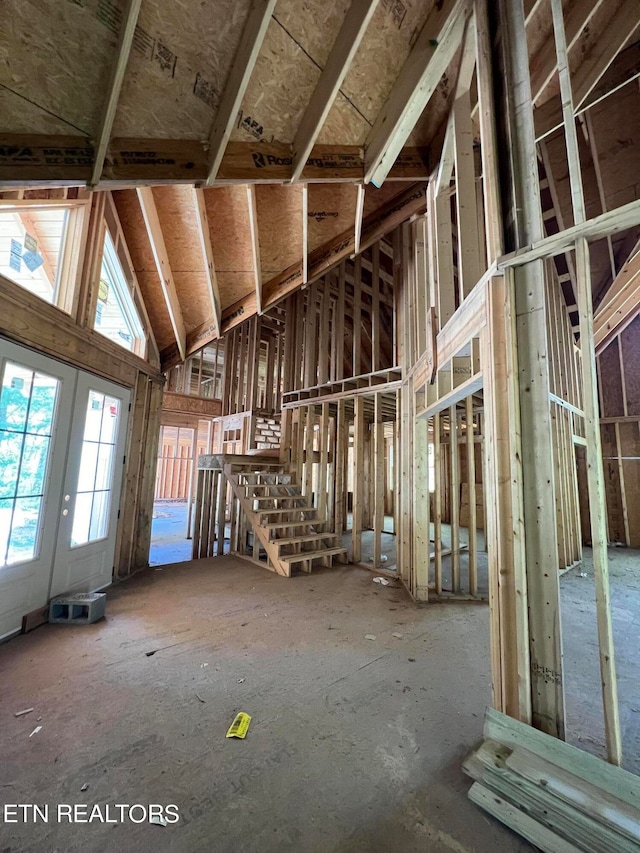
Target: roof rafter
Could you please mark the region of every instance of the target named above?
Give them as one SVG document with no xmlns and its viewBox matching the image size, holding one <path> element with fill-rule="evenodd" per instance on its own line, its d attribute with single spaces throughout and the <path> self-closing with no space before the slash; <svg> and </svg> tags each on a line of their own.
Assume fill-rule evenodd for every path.
<svg viewBox="0 0 640 853">
<path fill-rule="evenodd" d="M 214 181 L 222 161 L 223 155 L 239 110 L 276 4 L 276 0 L 253 0 L 235 57 L 230 74 L 225 86 L 215 119 L 209 141 L 210 148 L 207 181 L 209 185 Z"/>
<path fill-rule="evenodd" d="M 97 185 L 101 177 L 119 98 L 132 45 L 142 0 L 127 0 L 127 5 L 123 13 L 124 22 L 120 30 L 114 63 L 112 69 L 99 129 L 97 133 L 93 167 L 89 184 L 93 186 Z"/>
<path fill-rule="evenodd" d="M 367 139 L 365 147 L 365 183 L 371 182 L 376 186 L 381 186 L 459 46 L 464 32 L 465 22 L 470 10 L 467 0 L 445 0 L 440 6 L 436 5 L 429 15 L 403 67 L 383 108 L 379 114 Z"/>
<path fill-rule="evenodd" d="M 137 193 L 157 271 L 178 350 L 183 361 L 186 356 L 186 331 L 162 231 L 152 188 L 137 188 Z"/>
<path fill-rule="evenodd" d="M 411 186 L 368 215 L 362 223 L 361 250 L 367 248 L 410 216 L 424 210 L 426 205 L 426 183 L 418 183 Z M 333 267 L 353 254 L 355 243 L 354 229 L 350 227 L 345 231 L 311 252 L 308 258 L 308 281 L 313 282 Z M 262 309 L 266 310 L 275 306 L 286 296 L 303 286 L 303 266 L 301 258 L 299 262 L 268 281 L 262 286 Z M 221 332 L 225 334 L 258 312 L 256 293 L 253 291 L 232 305 L 224 309 Z M 211 322 L 207 322 L 188 333 L 186 345 L 186 356 L 191 355 L 215 339 Z M 176 346 L 169 346 L 161 352 L 163 371 L 183 361 Z"/>
<path fill-rule="evenodd" d="M 547 38 L 543 42 L 538 52 L 531 60 L 531 78 L 532 100 L 537 102 L 557 69 L 555 46 L 553 38 Z M 577 0 L 568 9 L 566 13 L 565 26 L 567 48 L 570 52 L 583 30 L 604 0 Z"/>
<path fill-rule="evenodd" d="M 380 0 L 352 0 L 343 23 L 315 89 L 302 118 L 293 143 L 293 164 L 292 181 L 298 180 L 310 155 L 314 143 L 329 113 L 379 1 Z"/>
<path fill-rule="evenodd" d="M 194 187 L 192 190 L 194 206 L 198 228 L 198 234 L 205 268 L 212 311 L 212 315 L 219 337 L 221 324 L 221 303 L 213 255 L 205 198 L 203 189 Z"/>
<path fill-rule="evenodd" d="M 255 292 L 257 308 L 257 313 L 262 315 L 262 280 L 259 241 L 258 221 L 255 189 L 255 185 L 248 185 L 247 190 L 248 216 L 254 272 Z"/>
</svg>

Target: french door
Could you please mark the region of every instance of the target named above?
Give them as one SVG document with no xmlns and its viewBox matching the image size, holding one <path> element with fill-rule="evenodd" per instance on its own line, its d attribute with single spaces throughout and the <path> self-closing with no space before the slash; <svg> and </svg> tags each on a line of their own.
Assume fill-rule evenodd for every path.
<svg viewBox="0 0 640 853">
<path fill-rule="evenodd" d="M 0 638 L 20 630 L 23 615 L 45 605 L 51 597 L 65 592 L 97 590 L 111 583 L 129 406 L 129 390 L 0 339 Z"/>
</svg>

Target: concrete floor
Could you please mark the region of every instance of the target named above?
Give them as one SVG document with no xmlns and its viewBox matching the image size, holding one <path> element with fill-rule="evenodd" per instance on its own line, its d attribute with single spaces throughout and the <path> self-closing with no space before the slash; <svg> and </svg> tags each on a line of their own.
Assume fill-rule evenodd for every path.
<svg viewBox="0 0 640 853">
<path fill-rule="evenodd" d="M 186 539 L 187 511 L 187 501 L 156 501 L 154 505 L 149 563 L 152 566 L 165 565 L 190 560 L 192 553 L 192 539 Z"/>
<path fill-rule="evenodd" d="M 568 572 L 560 578 L 565 681 L 566 685 L 567 740 L 584 749 L 604 757 L 604 724 L 600 683 L 598 638 L 596 629 L 595 588 L 591 548 L 584 548 L 583 565 Z M 613 631 L 617 676 L 620 720 L 623 745 L 623 766 L 630 771 L 640 775 L 640 610 L 640 549 L 608 548 Z"/>
<path fill-rule="evenodd" d="M 467 801 L 469 782 L 459 770 L 462 760 L 481 738 L 483 710 L 489 699 L 488 609 L 482 605 L 446 604 L 417 609 L 400 587 L 374 585 L 370 571 L 347 566 L 285 580 L 233 557 L 147 571 L 108 592 L 107 620 L 88 627 L 48 625 L 0 646 L 0 748 L 0 795 L 5 803 L 178 804 L 182 820 L 164 828 L 145 823 L 60 825 L 56 823 L 2 826 L 1 853 L 120 851 L 275 851 L 357 853 L 404 851 L 517 853 L 531 848 Z M 226 730 L 239 709 L 254 716 L 245 741 L 225 739 Z M 13 713 L 29 706 L 35 711 L 17 719 Z M 37 724 L 43 730 L 28 737 Z"/>
</svg>

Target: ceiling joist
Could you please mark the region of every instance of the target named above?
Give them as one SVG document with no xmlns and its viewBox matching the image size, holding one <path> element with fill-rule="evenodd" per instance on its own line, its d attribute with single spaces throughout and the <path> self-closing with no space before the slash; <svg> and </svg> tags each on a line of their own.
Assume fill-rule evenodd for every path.
<svg viewBox="0 0 640 853">
<path fill-rule="evenodd" d="M 443 4 L 435 6 L 429 15 L 394 86 L 367 139 L 365 149 L 365 182 L 381 186 L 456 52 L 462 39 L 466 21 L 470 8 L 466 0 L 444 0 Z"/>
<path fill-rule="evenodd" d="M 99 183 L 115 117 L 119 98 L 132 46 L 142 0 L 127 0 L 116 49 L 116 54 L 107 91 L 107 95 L 96 140 L 93 168 L 89 185 L 94 186 Z"/>
<path fill-rule="evenodd" d="M 297 181 L 300 177 L 316 140 L 336 98 L 379 0 L 352 0 L 344 21 L 319 80 L 299 125 L 293 144 L 293 164 L 292 181 Z"/>
</svg>

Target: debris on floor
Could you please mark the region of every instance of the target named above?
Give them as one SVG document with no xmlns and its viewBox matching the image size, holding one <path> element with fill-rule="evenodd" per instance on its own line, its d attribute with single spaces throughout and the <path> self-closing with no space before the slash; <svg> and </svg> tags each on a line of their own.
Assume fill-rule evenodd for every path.
<svg viewBox="0 0 640 853">
<path fill-rule="evenodd" d="M 384 586 L 388 586 L 390 582 L 386 578 L 379 576 L 373 578 L 373 582 L 376 583 L 380 584 Z"/>
<path fill-rule="evenodd" d="M 154 816 L 150 818 L 150 823 L 156 825 L 160 826 L 165 827 L 167 826 L 167 822 L 162 816 L 158 815 L 154 815 Z"/>
<path fill-rule="evenodd" d="M 372 634 L 366 634 L 364 638 L 367 640 L 376 640 L 376 635 Z"/>
<path fill-rule="evenodd" d="M 13 715 L 17 718 L 25 715 L 30 713 L 35 709 L 32 707 L 17 712 Z"/>
<path fill-rule="evenodd" d="M 401 639 L 403 638 L 403 634 L 399 632 L 394 632 L 393 631 L 392 636 L 397 639 Z"/>
<path fill-rule="evenodd" d="M 42 726 L 37 726 L 31 733 L 29 736 L 30 738 L 34 735 L 38 733 L 42 730 Z"/>
<path fill-rule="evenodd" d="M 198 700 L 202 703 L 205 703 L 204 697 L 203 699 L 196 691 L 195 695 Z"/>
<path fill-rule="evenodd" d="M 248 714 L 244 712 L 239 712 L 234 719 L 226 734 L 226 738 L 238 738 L 245 739 L 252 717 Z"/>
</svg>

